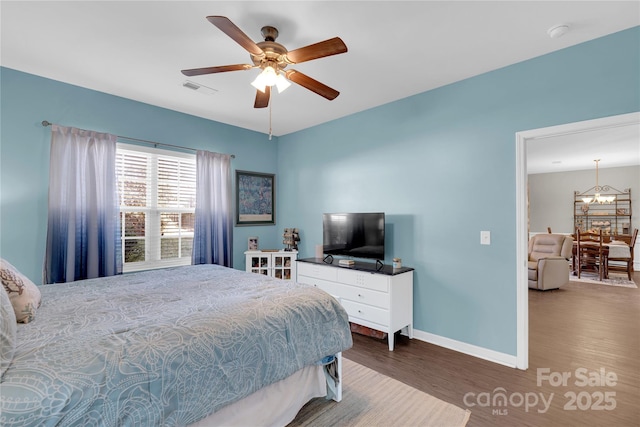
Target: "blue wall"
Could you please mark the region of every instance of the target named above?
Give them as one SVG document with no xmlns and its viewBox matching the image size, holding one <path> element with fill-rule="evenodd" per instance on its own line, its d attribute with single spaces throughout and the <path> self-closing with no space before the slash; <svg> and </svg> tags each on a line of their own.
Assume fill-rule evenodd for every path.
<svg viewBox="0 0 640 427">
<path fill-rule="evenodd" d="M 419 330 L 512 355 L 516 355 L 516 279 L 515 132 L 630 112 L 640 111 L 640 27 L 625 31 L 472 78 L 280 138 L 278 146 L 280 222 L 301 229 L 301 257 L 314 257 L 314 246 L 322 241 L 321 213 L 342 211 L 385 211 L 387 215 L 387 263 L 393 257 L 401 257 L 404 265 L 414 267 L 414 326 Z M 491 230 L 491 246 L 480 246 L 480 230 Z"/>
<path fill-rule="evenodd" d="M 49 129 L 39 125 L 42 120 L 155 141 L 236 154 L 234 169 L 277 173 L 277 227 L 235 227 L 234 267 L 243 269 L 247 236 L 259 235 L 261 247 L 280 247 L 283 227 L 301 228 L 301 257 L 314 256 L 314 245 L 321 243 L 321 213 L 335 211 L 384 211 L 387 215 L 387 260 L 401 256 L 403 264 L 415 267 L 415 327 L 419 330 L 512 355 L 516 355 L 516 300 L 515 135 L 518 131 L 632 112 L 640 110 L 640 27 L 605 37 L 270 141 L 265 135 L 2 68 L 1 73 L 0 253 L 39 284 L 46 232 Z M 480 230 L 491 230 L 491 246 L 480 246 Z"/>
<path fill-rule="evenodd" d="M 237 155 L 231 164 L 234 169 L 276 173 L 277 161 L 277 139 L 270 141 L 266 135 L 122 98 L 0 67 L 1 98 L 0 193 L 0 256 L 8 260 L 37 284 L 42 282 L 42 267 L 46 239 L 50 130 L 40 124 L 44 120 L 59 124 L 159 142 Z M 244 252 L 247 248 L 247 236 L 258 235 L 264 248 L 281 246 L 282 227 L 234 227 L 234 267 L 244 269 Z M 232 171 L 233 184 L 235 189 L 235 172 Z"/>
</svg>

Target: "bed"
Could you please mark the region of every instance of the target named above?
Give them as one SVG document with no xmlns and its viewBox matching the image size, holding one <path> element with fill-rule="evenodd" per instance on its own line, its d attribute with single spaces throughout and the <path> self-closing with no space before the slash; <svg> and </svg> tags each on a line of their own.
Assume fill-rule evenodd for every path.
<svg viewBox="0 0 640 427">
<path fill-rule="evenodd" d="M 328 364 L 340 375 L 340 366 L 334 366 L 340 354 L 352 344 L 347 314 L 336 300 L 317 288 L 213 265 L 200 265 L 149 271 L 40 287 L 43 301 L 32 322 L 17 325 L 15 353 L 0 383 L 0 426 L 34 425 L 175 426 L 224 424 L 283 425 L 291 421 L 302 405 L 311 398 L 324 395 L 335 386 L 324 365 Z M 339 381 L 333 397 L 340 398 Z"/>
</svg>

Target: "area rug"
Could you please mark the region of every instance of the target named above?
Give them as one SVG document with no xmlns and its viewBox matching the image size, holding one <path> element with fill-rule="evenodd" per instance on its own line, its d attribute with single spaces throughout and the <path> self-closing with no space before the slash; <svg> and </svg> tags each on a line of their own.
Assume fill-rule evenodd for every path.
<svg viewBox="0 0 640 427">
<path fill-rule="evenodd" d="M 299 426 L 385 426 L 445 426 L 450 427 L 465 426 L 469 419 L 471 412 L 460 408 L 347 359 L 343 358 L 343 398 L 341 402 L 317 398 L 305 405 L 288 427 Z"/>
<path fill-rule="evenodd" d="M 598 280 L 598 275 L 593 273 L 582 273 L 580 279 L 576 276 L 570 276 L 570 281 L 575 282 L 592 284 L 613 286 L 631 288 L 639 288 L 633 281 L 628 280 L 627 274 L 618 274 L 610 273 L 608 279 L 603 279 L 603 281 Z"/>
</svg>

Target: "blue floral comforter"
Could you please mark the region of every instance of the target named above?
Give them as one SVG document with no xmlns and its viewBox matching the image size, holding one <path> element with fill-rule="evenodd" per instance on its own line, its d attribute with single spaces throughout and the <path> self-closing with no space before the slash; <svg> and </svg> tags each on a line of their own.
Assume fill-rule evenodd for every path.
<svg viewBox="0 0 640 427">
<path fill-rule="evenodd" d="M 218 266 L 199 265 L 143 272 L 41 287 L 43 304 L 30 324 L 19 324 L 16 355 L 0 385 L 0 425 L 5 427 L 30 425 L 133 426 L 182 426 L 200 420 L 212 412 L 327 356 L 349 348 L 352 344 L 347 315 L 336 300 L 317 288 Z"/>
</svg>

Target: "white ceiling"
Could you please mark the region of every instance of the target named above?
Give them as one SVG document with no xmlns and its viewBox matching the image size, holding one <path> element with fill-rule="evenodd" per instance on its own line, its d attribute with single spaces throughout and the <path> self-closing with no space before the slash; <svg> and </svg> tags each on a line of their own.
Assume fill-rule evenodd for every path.
<svg viewBox="0 0 640 427">
<path fill-rule="evenodd" d="M 591 169 L 595 170 L 596 164 L 594 160 L 600 160 L 597 166 L 601 169 L 605 168 L 631 166 L 640 165 L 640 124 L 636 123 L 623 126 L 571 133 L 564 135 L 534 140 L 527 143 L 527 170 L 528 174 L 548 173 Z"/>
<path fill-rule="evenodd" d="M 256 42 L 262 41 L 260 30 L 265 25 L 275 26 L 281 35 L 276 40 L 290 50 L 337 36 L 341 37 L 349 49 L 347 53 L 298 64 L 292 67 L 342 92 L 334 101 L 329 101 L 295 84 L 281 94 L 272 94 L 272 133 L 277 136 L 287 134 L 615 32 L 640 25 L 640 1 L 408 1 L 300 1 L 292 2 L 198 1 L 71 1 L 4 1 L 0 3 L 1 25 L 0 65 L 29 73 L 264 133 L 269 133 L 269 108 L 253 109 L 255 90 L 250 84 L 258 70 L 232 72 L 186 78 L 179 71 L 183 69 L 251 62 L 246 51 L 204 18 L 209 15 L 225 15 Z M 568 24 L 572 30 L 561 38 L 550 39 L 546 29 L 561 23 Z M 186 79 L 217 90 L 213 96 L 182 87 Z"/>
</svg>

